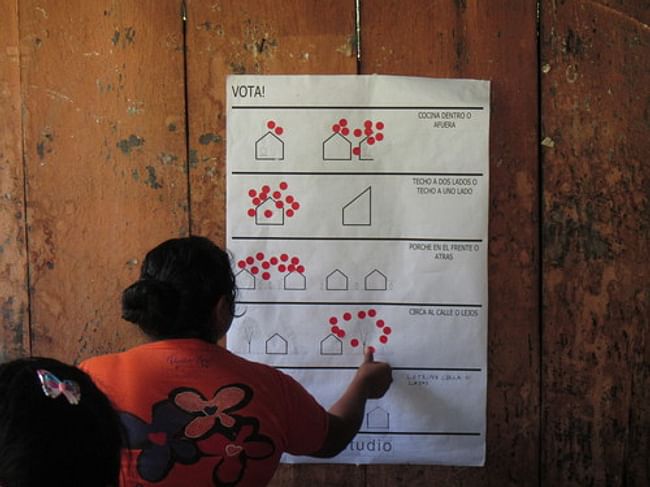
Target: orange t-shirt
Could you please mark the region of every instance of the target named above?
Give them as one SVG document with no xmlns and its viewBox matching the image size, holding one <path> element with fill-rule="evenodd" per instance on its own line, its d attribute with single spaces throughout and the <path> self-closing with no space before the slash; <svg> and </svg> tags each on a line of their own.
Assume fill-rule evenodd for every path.
<svg viewBox="0 0 650 487">
<path fill-rule="evenodd" d="M 328 429 L 328 414 L 305 389 L 291 377 L 269 366 L 245 360 L 216 345 L 194 339 L 176 339 L 159 341 L 136 347 L 125 352 L 96 357 L 84 361 L 80 367 L 88 373 L 113 402 L 126 429 L 129 445 L 123 456 L 122 485 L 127 486 L 263 486 L 269 482 L 278 465 L 281 454 L 287 452 L 299 455 L 314 453 L 323 445 Z"/>
</svg>

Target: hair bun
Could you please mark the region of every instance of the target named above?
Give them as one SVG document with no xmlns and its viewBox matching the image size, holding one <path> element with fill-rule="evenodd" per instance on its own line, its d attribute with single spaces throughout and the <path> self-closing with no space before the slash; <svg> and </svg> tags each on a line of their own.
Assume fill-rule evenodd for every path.
<svg viewBox="0 0 650 487">
<path fill-rule="evenodd" d="M 146 331 L 153 327 L 164 328 L 171 326 L 176 320 L 180 296 L 174 286 L 169 283 L 152 279 L 143 279 L 136 282 L 124 290 L 122 296 L 122 318 L 130 322 L 137 324 Z"/>
</svg>

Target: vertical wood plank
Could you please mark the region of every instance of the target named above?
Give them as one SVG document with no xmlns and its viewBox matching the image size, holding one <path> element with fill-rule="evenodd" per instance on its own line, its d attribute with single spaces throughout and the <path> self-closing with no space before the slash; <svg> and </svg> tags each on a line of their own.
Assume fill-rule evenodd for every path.
<svg viewBox="0 0 650 487">
<path fill-rule="evenodd" d="M 3 13 L 0 17 L 0 319 L 0 363 L 15 358 L 29 354 L 29 337 L 27 277 L 27 260 L 24 207 L 24 176 L 22 150 L 22 120 L 20 106 L 20 82 L 17 5 L 15 0 L 0 0 L 0 9 Z"/>
<path fill-rule="evenodd" d="M 22 0 L 19 4 L 25 122 L 24 142 L 27 176 L 30 282 L 32 297 L 33 353 L 75 362 L 93 354 L 127 348 L 140 340 L 135 327 L 120 320 L 120 290 L 135 278 L 143 253 L 164 238 L 188 233 L 184 122 L 182 24 L 179 0 L 151 0 L 135 2 L 114 0 L 60 2 L 55 0 Z"/>
<path fill-rule="evenodd" d="M 225 83 L 227 74 L 356 74 L 356 60 L 353 42 L 355 29 L 354 3 L 348 0 L 286 0 L 281 2 L 264 2 L 257 0 L 229 0 L 206 2 L 195 0 L 188 0 L 187 47 L 191 196 L 191 211 L 192 233 L 208 236 L 221 244 L 225 244 L 225 152 L 226 100 Z M 365 485 L 365 468 L 352 466 L 285 465 L 280 467 L 271 485 L 278 486 L 293 486 L 316 485 L 322 486 Z"/>
<path fill-rule="evenodd" d="M 543 464 L 545 485 L 617 485 L 638 486 L 650 484 L 648 453 L 650 448 L 650 346 L 648 333 L 650 318 L 650 268 L 647 257 L 650 246 L 650 46 L 650 11 L 647 2 L 617 1 L 590 2 L 571 0 L 561 2 L 543 1 L 541 24 L 543 142 L 544 321 L 543 354 Z"/>
<path fill-rule="evenodd" d="M 490 147 L 489 305 L 487 443 L 487 467 L 480 469 L 438 467 L 378 466 L 368 468 L 368 486 L 487 485 L 537 485 L 539 477 L 538 465 L 539 417 L 539 276 L 538 213 L 537 98 L 536 5 L 534 1 L 522 1 L 436 0 L 375 0 L 362 2 L 361 23 L 361 60 L 363 72 L 439 77 L 457 77 L 492 80 L 492 111 Z"/>
</svg>

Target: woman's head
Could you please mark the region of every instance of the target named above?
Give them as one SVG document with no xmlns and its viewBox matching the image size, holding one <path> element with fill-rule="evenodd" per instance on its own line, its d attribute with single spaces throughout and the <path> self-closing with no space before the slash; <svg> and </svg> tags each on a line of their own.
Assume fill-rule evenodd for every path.
<svg viewBox="0 0 650 487">
<path fill-rule="evenodd" d="M 121 429 L 118 417 L 107 398 L 83 371 L 53 359 L 41 358 L 24 358 L 0 365 L 0 483 L 3 487 L 60 486 L 82 485 L 92 487 L 118 486 L 122 442 Z"/>
<path fill-rule="evenodd" d="M 207 238 L 194 236 L 167 240 L 148 252 L 142 265 L 140 279 L 123 291 L 122 299 L 122 315 L 124 319 L 139 325 L 144 332 L 156 339 L 173 338 L 198 338 L 209 341 L 216 341 L 219 337 L 219 331 L 215 325 L 214 311 L 220 300 L 227 305 L 223 311 L 230 316 L 221 316 L 221 320 L 229 320 L 234 314 L 236 291 L 235 281 L 228 254 L 222 250 Z"/>
</svg>

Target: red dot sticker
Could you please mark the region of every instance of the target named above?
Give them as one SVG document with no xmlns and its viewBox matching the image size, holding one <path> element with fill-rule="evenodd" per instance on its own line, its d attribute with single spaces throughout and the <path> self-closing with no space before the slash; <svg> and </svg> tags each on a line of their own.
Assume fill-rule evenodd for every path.
<svg viewBox="0 0 650 487">
<path fill-rule="evenodd" d="M 273 198 L 276 199 L 280 199 L 282 195 L 280 191 L 276 191 L 274 192 L 273 193 Z"/>
<path fill-rule="evenodd" d="M 339 120 L 339 125 L 343 127 L 347 126 L 348 122 L 347 119 L 343 118 Z"/>
<path fill-rule="evenodd" d="M 368 310 L 368 316 L 370 317 L 374 317 L 376 314 L 376 310 L 372 309 Z"/>
<path fill-rule="evenodd" d="M 341 134 L 347 136 L 350 132 L 349 128 L 345 127 L 346 128 L 341 129 Z"/>
<path fill-rule="evenodd" d="M 246 259 L 247 264 L 252 265 L 254 262 L 254 258 L 252 256 L 248 256 Z"/>
<path fill-rule="evenodd" d="M 338 319 L 334 316 L 333 316 L 329 318 L 329 323 L 333 325 L 337 324 L 338 323 Z"/>
<path fill-rule="evenodd" d="M 240 260 L 239 262 L 238 260 L 238 266 L 239 268 L 243 268 L 246 267 L 246 262 L 244 260 Z"/>
<path fill-rule="evenodd" d="M 362 130 L 357 128 L 358 129 L 355 129 L 353 133 L 355 135 L 353 136 L 359 137 L 363 134 Z"/>
<path fill-rule="evenodd" d="M 269 209 L 268 209 L 264 211 L 264 216 L 267 218 L 271 218 L 273 215 L 273 211 Z"/>
<path fill-rule="evenodd" d="M 350 341 L 350 345 L 353 347 L 358 347 L 359 345 L 359 340 L 355 338 Z"/>
<path fill-rule="evenodd" d="M 286 213 L 287 217 L 293 217 L 294 215 L 294 211 L 291 209 L 287 209 Z"/>
<path fill-rule="evenodd" d="M 267 122 L 267 126 L 269 129 L 273 129 L 276 125 L 275 121 L 272 120 Z"/>
<path fill-rule="evenodd" d="M 256 196 L 257 194 L 256 190 L 254 189 L 250 189 L 248 193 L 248 195 L 252 198 Z"/>
<path fill-rule="evenodd" d="M 387 326 L 382 329 L 384 330 L 382 330 L 385 335 L 390 335 L 392 332 L 392 328 L 388 326 Z"/>
<path fill-rule="evenodd" d="M 283 132 L 283 128 L 281 127 L 277 127 L 275 128 L 275 132 L 277 135 L 281 135 Z"/>
<path fill-rule="evenodd" d="M 382 335 L 381 337 L 380 335 L 379 341 L 383 344 L 387 343 L 388 341 L 388 337 L 384 335 Z"/>
<path fill-rule="evenodd" d="M 366 316 L 366 312 L 364 311 L 359 311 L 358 314 L 358 318 L 360 319 L 364 319 Z"/>
<path fill-rule="evenodd" d="M 281 261 L 286 262 L 289 258 L 289 257 L 286 253 L 282 253 L 284 254 L 281 254 L 280 259 Z"/>
<path fill-rule="evenodd" d="M 365 128 L 371 128 L 372 126 L 372 122 L 369 120 L 364 121 L 364 124 L 363 124 Z"/>
<path fill-rule="evenodd" d="M 379 319 L 378 321 L 377 319 L 376 326 L 379 328 L 383 328 L 385 323 L 384 324 L 384 320 Z"/>
<path fill-rule="evenodd" d="M 296 268 L 296 269 L 299 273 L 303 274 L 305 270 L 305 267 L 302 265 L 298 265 Z"/>
<path fill-rule="evenodd" d="M 284 181 L 279 184 L 279 188 L 282 190 L 286 190 L 288 188 L 288 184 Z"/>
<path fill-rule="evenodd" d="M 248 216 L 250 217 L 254 217 L 256 213 L 254 209 L 249 209 L 247 212 Z"/>
<path fill-rule="evenodd" d="M 345 330 L 341 329 L 338 330 L 337 336 L 340 338 L 344 338 L 346 334 Z"/>
<path fill-rule="evenodd" d="M 283 208 L 284 204 L 282 201 L 276 201 L 275 203 L 275 207 L 279 209 L 282 208 Z"/>
<path fill-rule="evenodd" d="M 352 316 L 351 313 L 347 312 L 343 314 L 343 318 L 346 322 L 347 321 L 351 320 Z"/>
<path fill-rule="evenodd" d="M 338 333 L 340 329 L 338 326 L 332 326 L 331 329 L 332 333 L 337 334 L 338 334 Z"/>
<path fill-rule="evenodd" d="M 269 272 L 263 272 L 262 275 L 263 280 L 270 280 L 271 275 L 270 274 Z"/>
<path fill-rule="evenodd" d="M 358 147 L 354 147 L 352 151 L 354 155 L 360 155 L 360 148 Z"/>
<path fill-rule="evenodd" d="M 261 265 L 263 269 L 269 269 L 270 267 L 270 263 L 267 261 L 263 261 Z"/>
<path fill-rule="evenodd" d="M 270 191 L 270 187 L 268 185 L 264 185 L 262 188 L 262 192 L 265 193 L 269 193 Z"/>
<path fill-rule="evenodd" d="M 376 140 L 378 141 L 382 141 L 384 137 L 382 133 L 377 133 L 375 136 Z"/>
<path fill-rule="evenodd" d="M 295 256 L 291 258 L 291 263 L 297 265 L 300 261 L 300 259 L 296 256 Z"/>
<path fill-rule="evenodd" d="M 259 194 L 259 198 L 261 202 L 265 201 L 268 197 L 268 193 L 264 192 L 262 192 Z"/>
<path fill-rule="evenodd" d="M 252 268 L 251 266 L 250 272 L 255 275 L 256 274 L 258 274 L 259 270 L 259 268 L 255 266 L 253 266 Z"/>
<path fill-rule="evenodd" d="M 260 198 L 255 197 L 254 199 L 253 197 L 252 203 L 256 206 L 260 204 L 261 202 Z"/>
<path fill-rule="evenodd" d="M 295 199 L 292 195 L 288 195 L 285 199 L 285 201 L 289 204 L 295 201 L 293 200 Z"/>
<path fill-rule="evenodd" d="M 371 136 L 367 139 L 367 143 L 370 145 L 374 145 L 375 141 L 375 138 Z"/>
<path fill-rule="evenodd" d="M 384 126 L 384 123 L 380 121 L 379 121 L 375 123 L 377 130 L 383 130 Z"/>
<path fill-rule="evenodd" d="M 336 133 L 338 133 L 339 132 L 341 128 L 339 124 L 334 124 L 332 127 L 332 131 Z"/>
<path fill-rule="evenodd" d="M 368 136 L 372 135 L 373 131 L 371 128 L 367 128 L 364 130 L 364 134 Z"/>
<path fill-rule="evenodd" d="M 285 272 L 286 270 L 286 266 L 284 264 L 280 264 L 278 267 L 278 271 L 281 272 Z"/>
<path fill-rule="evenodd" d="M 300 204 L 298 202 L 294 202 L 291 204 L 291 208 L 295 210 L 298 210 L 300 208 Z"/>
<path fill-rule="evenodd" d="M 288 266 L 288 270 L 289 272 L 293 272 L 297 269 L 295 269 L 295 265 L 293 264 L 289 264 Z"/>
<path fill-rule="evenodd" d="M 270 263 L 273 265 L 277 265 L 278 261 L 278 258 L 274 256 L 272 258 L 271 256 Z"/>
<path fill-rule="evenodd" d="M 258 252 L 255 257 L 256 257 L 256 259 L 260 261 L 264 260 L 264 253 L 260 252 Z"/>
</svg>

